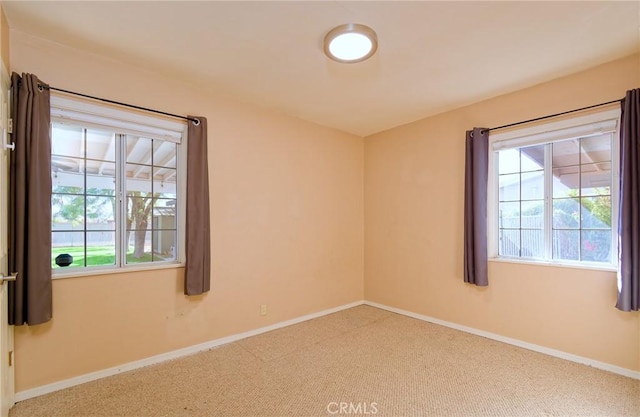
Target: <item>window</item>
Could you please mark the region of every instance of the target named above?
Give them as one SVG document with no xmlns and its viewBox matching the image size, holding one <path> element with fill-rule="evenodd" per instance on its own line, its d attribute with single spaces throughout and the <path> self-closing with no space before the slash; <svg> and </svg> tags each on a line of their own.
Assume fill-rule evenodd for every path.
<svg viewBox="0 0 640 417">
<path fill-rule="evenodd" d="M 498 135 L 491 138 L 493 183 L 491 188 L 490 225 L 493 255 L 499 258 L 523 259 L 568 264 L 614 265 L 617 253 L 617 179 L 618 175 L 617 142 L 618 111 L 607 112 Z"/>
<path fill-rule="evenodd" d="M 183 124 L 52 96 L 52 266 L 54 273 L 180 263 L 183 258 L 181 214 L 184 210 L 180 190 L 184 181 L 182 157 L 182 137 L 185 128 Z"/>
</svg>

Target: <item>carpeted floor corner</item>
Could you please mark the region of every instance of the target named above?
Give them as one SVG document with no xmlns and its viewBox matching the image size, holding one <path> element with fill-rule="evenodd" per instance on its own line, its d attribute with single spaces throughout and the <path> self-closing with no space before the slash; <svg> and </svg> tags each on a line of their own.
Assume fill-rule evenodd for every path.
<svg viewBox="0 0 640 417">
<path fill-rule="evenodd" d="M 361 415 L 392 416 L 640 416 L 640 381 L 555 358 L 367 306 L 359 306 L 320 318 L 246 339 L 198 354 L 92 382 L 19 403 L 10 411 L 10 417 L 173 416 L 328 416 Z"/>
</svg>

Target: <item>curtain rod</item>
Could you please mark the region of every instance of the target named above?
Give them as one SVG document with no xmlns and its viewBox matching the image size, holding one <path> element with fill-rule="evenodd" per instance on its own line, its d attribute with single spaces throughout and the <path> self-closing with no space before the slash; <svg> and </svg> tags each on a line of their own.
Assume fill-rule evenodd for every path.
<svg viewBox="0 0 640 417">
<path fill-rule="evenodd" d="M 491 128 L 481 131 L 481 135 L 488 131 L 491 131 L 510 127 L 528 123 L 546 119 L 581 111 L 589 109 L 603 106 L 620 102 L 624 99 L 618 99 L 589 106 L 557 113 L 523 121 L 518 122 Z"/>
<path fill-rule="evenodd" d="M 118 105 L 144 111 L 160 114 L 167 116 L 178 118 L 191 121 L 197 126 L 201 123 L 198 119 L 180 115 L 170 113 L 148 108 L 116 101 L 88 95 L 54 87 L 39 83 L 38 86 L 42 88 L 65 93 L 95 100 Z"/>
</svg>

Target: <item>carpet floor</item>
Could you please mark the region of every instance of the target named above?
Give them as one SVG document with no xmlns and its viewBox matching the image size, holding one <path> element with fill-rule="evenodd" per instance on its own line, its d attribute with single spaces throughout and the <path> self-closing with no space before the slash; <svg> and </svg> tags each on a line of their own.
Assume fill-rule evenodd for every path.
<svg viewBox="0 0 640 417">
<path fill-rule="evenodd" d="M 342 416 L 349 415 L 412 416 L 640 416 L 640 381 L 392 313 L 369 306 L 361 306 L 228 344 L 208 351 L 91 382 L 18 403 L 10 412 L 10 417 L 171 416 Z"/>
</svg>

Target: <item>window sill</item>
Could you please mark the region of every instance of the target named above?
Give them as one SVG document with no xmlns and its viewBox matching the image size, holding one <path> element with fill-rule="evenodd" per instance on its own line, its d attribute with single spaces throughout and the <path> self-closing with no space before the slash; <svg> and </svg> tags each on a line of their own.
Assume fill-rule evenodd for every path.
<svg viewBox="0 0 640 417">
<path fill-rule="evenodd" d="M 497 258 L 488 258 L 489 262 L 508 263 L 535 265 L 549 267 L 555 267 L 577 269 L 595 270 L 600 271 L 617 272 L 617 267 L 610 265 L 602 265 L 578 263 L 574 264 L 570 263 L 562 263 L 558 262 L 537 260 L 525 259 Z"/>
<path fill-rule="evenodd" d="M 185 268 L 185 263 L 168 263 L 168 264 L 137 266 L 117 268 L 99 268 L 88 270 L 78 270 L 66 272 L 52 272 L 52 280 L 103 275 L 110 275 L 134 272 L 150 271 L 168 269 Z"/>
</svg>

